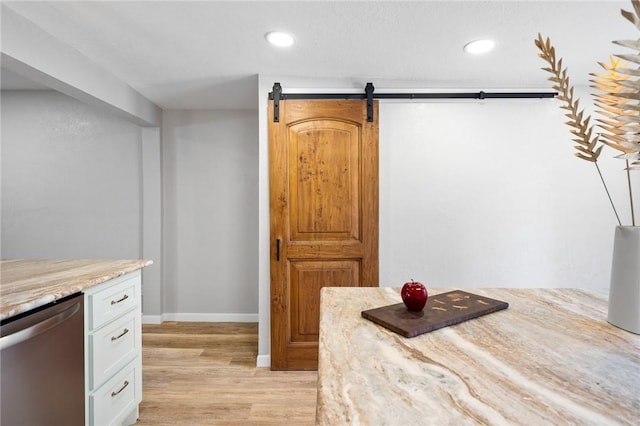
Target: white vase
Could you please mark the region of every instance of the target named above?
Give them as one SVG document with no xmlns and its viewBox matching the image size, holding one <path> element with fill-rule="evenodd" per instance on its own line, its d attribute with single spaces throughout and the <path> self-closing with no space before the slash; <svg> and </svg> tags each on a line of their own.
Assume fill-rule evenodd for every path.
<svg viewBox="0 0 640 426">
<path fill-rule="evenodd" d="M 615 232 L 608 310 L 608 322 L 615 326 L 636 334 L 640 334 L 640 226 L 617 226 Z"/>
</svg>

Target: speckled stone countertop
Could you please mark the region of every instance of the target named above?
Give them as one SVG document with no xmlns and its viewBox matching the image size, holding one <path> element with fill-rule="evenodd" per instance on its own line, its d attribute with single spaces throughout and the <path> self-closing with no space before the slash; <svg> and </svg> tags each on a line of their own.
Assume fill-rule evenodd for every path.
<svg viewBox="0 0 640 426">
<path fill-rule="evenodd" d="M 0 265 L 0 321 L 46 304 L 125 274 L 140 269 L 153 263 L 149 260 L 33 260 L 20 259 L 16 260 L 1 260 Z"/>
<path fill-rule="evenodd" d="M 607 292 L 563 289 L 463 289 L 470 292 L 505 301 L 510 304 L 508 309 L 408 339 L 361 317 L 361 311 L 401 302 L 398 288 L 322 288 L 321 299 L 318 399 L 316 421 L 319 425 L 497 425 L 552 425 L 569 424 L 590 425 L 637 424 L 640 417 L 640 336 L 619 329 L 607 323 Z M 431 289 L 429 293 L 436 294 L 453 289 Z"/>
</svg>

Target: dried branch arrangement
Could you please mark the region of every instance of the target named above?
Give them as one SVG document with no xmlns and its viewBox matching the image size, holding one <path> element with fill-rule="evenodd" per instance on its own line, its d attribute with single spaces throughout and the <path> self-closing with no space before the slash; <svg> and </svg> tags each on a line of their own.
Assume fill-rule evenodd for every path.
<svg viewBox="0 0 640 426">
<path fill-rule="evenodd" d="M 594 88 L 601 92 L 594 95 L 596 98 L 595 105 L 598 111 L 604 118 L 595 120 L 603 131 L 599 136 L 602 143 L 621 152 L 617 158 L 621 158 L 627 161 L 627 167 L 634 168 L 640 168 L 640 123 L 638 115 L 640 111 L 640 88 L 633 88 L 633 84 L 640 85 L 640 81 L 635 83 L 628 73 L 635 71 L 628 68 L 628 64 L 612 56 L 609 64 L 599 63 L 607 73 L 593 73 L 595 79 L 591 80 Z"/>
<path fill-rule="evenodd" d="M 593 126 L 590 122 L 592 117 L 584 115 L 584 111 L 580 109 L 579 100 L 574 97 L 574 88 L 571 86 L 567 68 L 563 68 L 562 63 L 562 59 L 556 59 L 555 48 L 552 46 L 549 37 L 545 41 L 539 33 L 538 38 L 535 43 L 541 52 L 539 56 L 547 62 L 549 67 L 541 68 L 553 75 L 547 79 L 553 82 L 552 87 L 560 93 L 556 98 L 562 102 L 561 108 L 569 111 L 565 115 L 570 119 L 565 123 L 571 127 L 571 132 L 574 136 L 573 141 L 578 144 L 573 147 L 578 151 L 574 154 L 580 158 L 595 163 L 597 160 L 603 147 L 601 144 L 598 148 L 598 135 L 593 135 Z"/>
<path fill-rule="evenodd" d="M 576 156 L 595 165 L 619 224 L 622 224 L 597 162 L 602 149 L 606 145 L 621 152 L 617 158 L 625 159 L 632 225 L 636 226 L 634 210 L 630 171 L 634 169 L 640 169 L 640 54 L 621 54 L 610 57 L 610 64 L 599 63 L 606 73 L 593 73 L 592 87 L 599 91 L 596 97 L 595 105 L 599 114 L 604 117 L 592 122 L 590 117 L 580 107 L 579 100 L 574 97 L 574 91 L 569 78 L 567 68 L 563 68 L 562 59 L 557 59 L 555 50 L 549 38 L 545 40 L 540 33 L 534 43 L 540 51 L 538 56 L 547 62 L 548 67 L 541 68 L 553 75 L 547 79 L 553 83 L 552 87 L 560 93 L 557 97 L 562 103 L 561 108 L 567 110 L 566 116 L 569 120 L 566 123 L 574 137 Z M 622 11 L 622 15 L 640 30 L 640 0 L 631 0 L 634 12 Z M 640 52 L 640 40 L 622 40 L 613 43 Z M 622 60 L 635 64 L 635 69 Z M 602 132 L 593 131 L 596 126 L 600 128 Z"/>
</svg>

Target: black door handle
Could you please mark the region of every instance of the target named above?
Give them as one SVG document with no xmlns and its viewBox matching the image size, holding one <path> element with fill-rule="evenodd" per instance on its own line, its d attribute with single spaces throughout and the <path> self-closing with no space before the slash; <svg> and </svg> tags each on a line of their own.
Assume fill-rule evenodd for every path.
<svg viewBox="0 0 640 426">
<path fill-rule="evenodd" d="M 280 259 L 280 239 L 276 239 L 276 260 L 279 261 Z"/>
</svg>

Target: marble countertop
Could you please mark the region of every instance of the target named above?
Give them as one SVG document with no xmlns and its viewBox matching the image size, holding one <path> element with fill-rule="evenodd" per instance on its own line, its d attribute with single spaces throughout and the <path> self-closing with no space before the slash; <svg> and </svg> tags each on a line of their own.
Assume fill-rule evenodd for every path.
<svg viewBox="0 0 640 426">
<path fill-rule="evenodd" d="M 401 302 L 398 288 L 333 288 L 322 288 L 319 351 L 317 425 L 349 424 L 354 425 L 513 425 L 517 424 L 536 425 L 578 424 L 583 425 L 637 424 L 640 414 L 640 336 L 621 330 L 606 322 L 608 292 L 567 289 L 463 289 L 466 291 L 509 302 L 508 309 L 408 339 L 361 317 L 361 311 Z M 453 289 L 430 289 L 432 295 Z"/>
<path fill-rule="evenodd" d="M 0 265 L 0 321 L 82 291 L 90 287 L 152 264 L 151 260 L 36 260 L 19 259 L 15 260 L 1 260 Z"/>
</svg>

